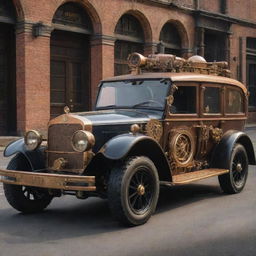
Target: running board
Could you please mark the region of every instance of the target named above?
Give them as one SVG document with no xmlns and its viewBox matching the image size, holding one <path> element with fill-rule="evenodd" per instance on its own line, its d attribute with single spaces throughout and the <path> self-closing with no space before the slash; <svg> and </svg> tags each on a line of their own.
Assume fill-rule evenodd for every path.
<svg viewBox="0 0 256 256">
<path fill-rule="evenodd" d="M 228 173 L 230 171 L 227 169 L 216 169 L 210 168 L 212 169 L 204 169 L 202 170 L 185 173 L 179 174 L 180 175 L 175 175 L 171 178 L 173 178 L 173 181 L 171 182 L 164 182 L 166 181 L 161 182 L 161 185 L 167 186 L 180 185 L 187 184 L 196 181 L 212 177 L 217 176 Z"/>
<path fill-rule="evenodd" d="M 173 176 L 173 184 L 176 185 L 180 185 L 185 184 L 203 179 L 204 179 L 212 177 L 217 176 L 228 173 L 230 171 L 227 169 L 203 169 L 205 170 L 196 171 L 182 174 L 176 175 Z"/>
</svg>

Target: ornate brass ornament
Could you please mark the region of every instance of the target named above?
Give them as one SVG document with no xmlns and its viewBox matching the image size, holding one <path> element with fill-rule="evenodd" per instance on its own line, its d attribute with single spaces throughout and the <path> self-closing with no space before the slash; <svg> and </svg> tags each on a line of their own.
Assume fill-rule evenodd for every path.
<svg viewBox="0 0 256 256">
<path fill-rule="evenodd" d="M 129 55 L 128 64 L 132 71 L 138 74 L 143 70 L 154 72 L 156 71 L 169 72 L 190 72 L 204 74 L 208 74 L 220 76 L 230 77 L 231 72 L 228 69 L 228 62 L 207 62 L 200 56 L 193 56 L 186 60 L 177 56 L 169 54 L 152 54 L 147 57 L 137 53 L 133 53 Z"/>
<path fill-rule="evenodd" d="M 169 152 L 171 160 L 178 167 L 183 167 L 190 166 L 192 161 L 193 161 L 193 157 L 195 152 L 195 145 L 194 140 L 192 135 L 189 131 L 185 130 L 181 130 L 179 131 L 175 131 L 169 135 L 172 137 L 170 137 Z"/>
<path fill-rule="evenodd" d="M 132 124 L 134 125 L 131 125 L 130 130 L 134 136 L 135 135 L 139 132 L 140 132 L 141 128 L 138 124 L 137 124 Z"/>
<path fill-rule="evenodd" d="M 215 128 L 212 126 L 210 126 L 210 133 L 211 137 L 214 141 L 215 143 L 219 143 L 221 139 L 223 134 L 223 130 L 219 128 Z"/>
<path fill-rule="evenodd" d="M 174 100 L 174 99 L 173 95 L 169 95 L 167 98 L 167 103 L 169 107 L 173 104 Z"/>
<path fill-rule="evenodd" d="M 161 122 L 155 119 L 151 119 L 146 125 L 146 135 L 147 135 L 151 137 L 157 141 L 159 142 L 162 136 L 163 132 L 163 128 Z"/>
<path fill-rule="evenodd" d="M 64 169 L 68 162 L 63 158 L 59 158 L 54 161 L 52 169 L 57 171 L 63 169 Z"/>
<path fill-rule="evenodd" d="M 64 112 L 65 114 L 69 114 L 70 112 L 70 108 L 67 106 L 64 107 Z"/>
</svg>

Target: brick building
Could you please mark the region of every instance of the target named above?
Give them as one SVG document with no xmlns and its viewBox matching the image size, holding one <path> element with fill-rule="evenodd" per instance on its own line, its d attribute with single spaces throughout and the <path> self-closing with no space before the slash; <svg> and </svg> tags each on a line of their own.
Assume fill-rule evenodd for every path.
<svg viewBox="0 0 256 256">
<path fill-rule="evenodd" d="M 63 107 L 68 104 L 73 111 L 88 110 L 92 108 L 97 92 L 97 85 L 102 78 L 128 72 L 126 58 L 130 52 L 137 51 L 146 55 L 152 53 L 160 51 L 186 57 L 196 54 L 202 55 L 209 61 L 227 60 L 230 64 L 232 76 L 247 84 L 250 91 L 250 120 L 256 120 L 256 19 L 254 14 L 256 10 L 256 0 L 126 0 L 0 0 L 0 135 L 13 134 L 20 134 L 29 129 L 45 130 L 49 118 L 53 117 L 63 112 Z"/>
</svg>

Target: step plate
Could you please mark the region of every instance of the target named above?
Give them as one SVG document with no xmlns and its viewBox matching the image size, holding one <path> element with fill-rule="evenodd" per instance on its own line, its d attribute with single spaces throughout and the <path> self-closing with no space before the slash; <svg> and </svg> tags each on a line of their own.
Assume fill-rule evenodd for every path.
<svg viewBox="0 0 256 256">
<path fill-rule="evenodd" d="M 189 183 L 203 179 L 212 177 L 228 173 L 230 171 L 227 169 L 205 169 L 203 170 L 197 171 L 181 174 L 173 176 L 173 184 L 176 185 L 186 184 Z"/>
</svg>

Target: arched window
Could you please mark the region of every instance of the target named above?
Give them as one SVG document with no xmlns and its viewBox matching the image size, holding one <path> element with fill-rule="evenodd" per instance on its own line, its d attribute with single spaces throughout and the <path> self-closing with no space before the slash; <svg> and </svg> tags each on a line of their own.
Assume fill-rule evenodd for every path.
<svg viewBox="0 0 256 256">
<path fill-rule="evenodd" d="M 160 40 L 162 43 L 165 49 L 165 52 L 163 53 L 178 55 L 176 56 L 181 56 L 181 38 L 179 33 L 175 25 L 169 22 L 163 26 L 163 27 L 160 34 Z"/>
<path fill-rule="evenodd" d="M 51 108 L 51 119 L 63 113 L 63 108 L 68 105 L 71 111 L 77 112 L 89 110 L 90 94 L 90 68 L 91 64 L 90 59 L 90 34 L 92 34 L 92 23 L 89 16 L 83 7 L 75 3 L 65 3 L 57 9 L 52 21 L 54 29 L 51 36 L 51 88 L 50 92 Z"/>
<path fill-rule="evenodd" d="M 54 16 L 53 21 L 54 24 L 58 24 L 68 26 L 82 28 L 86 34 L 86 31 L 84 30 L 88 30 L 88 34 L 90 34 L 92 30 L 92 24 L 90 18 L 82 7 L 76 4 L 72 3 L 66 3 L 59 7 Z"/>
<path fill-rule="evenodd" d="M 117 40 L 115 43 L 115 75 L 120 75 L 129 73 L 129 69 L 127 63 L 127 59 L 130 53 L 134 52 L 143 53 L 144 45 L 144 33 L 140 23 L 135 17 L 129 14 L 124 14 L 119 20 L 117 24 L 115 29 L 115 33 Z"/>
</svg>

